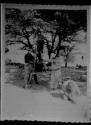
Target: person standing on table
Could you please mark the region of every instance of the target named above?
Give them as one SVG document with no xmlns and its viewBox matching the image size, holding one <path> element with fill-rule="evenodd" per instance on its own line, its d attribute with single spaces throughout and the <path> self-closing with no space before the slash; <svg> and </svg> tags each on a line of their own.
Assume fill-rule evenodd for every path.
<svg viewBox="0 0 91 125">
<path fill-rule="evenodd" d="M 25 84 L 25 88 L 29 86 L 30 85 L 32 84 L 30 83 L 29 83 L 32 76 L 32 73 L 34 70 L 34 56 L 32 55 L 30 50 L 29 49 L 27 54 L 26 54 L 24 58 L 25 60 L 25 79 L 24 77 Z M 35 74 L 33 75 L 34 77 L 34 81 L 35 79 L 36 84 L 38 84 L 37 75 Z"/>
</svg>

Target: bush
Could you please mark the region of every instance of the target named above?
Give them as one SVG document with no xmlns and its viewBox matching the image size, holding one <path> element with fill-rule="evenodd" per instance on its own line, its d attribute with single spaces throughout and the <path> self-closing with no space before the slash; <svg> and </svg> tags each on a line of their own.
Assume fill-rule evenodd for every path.
<svg viewBox="0 0 91 125">
<path fill-rule="evenodd" d="M 24 68 L 24 64 L 13 62 L 9 59 L 8 58 L 5 62 L 6 65 L 18 66 L 20 68 Z"/>
<path fill-rule="evenodd" d="M 82 71 L 79 70 L 78 72 L 78 70 L 73 68 L 73 70 L 71 67 L 69 68 L 70 67 L 66 68 L 62 67 L 61 69 L 62 73 L 62 78 L 65 79 L 65 77 L 70 76 L 72 80 L 76 81 L 80 81 L 85 82 L 87 81 L 87 72 L 83 70 L 84 71 L 80 70 Z"/>
<path fill-rule="evenodd" d="M 81 77 L 80 75 L 79 81 L 84 82 L 88 81 L 87 80 L 87 76 L 86 75 L 82 75 Z"/>
<path fill-rule="evenodd" d="M 9 49 L 7 48 L 5 48 L 5 53 L 9 52 Z"/>
<path fill-rule="evenodd" d="M 8 65 L 13 62 L 9 59 L 6 59 L 5 61 L 5 65 Z"/>
<path fill-rule="evenodd" d="M 87 66 L 78 65 L 77 63 L 76 68 L 76 69 L 83 70 L 87 70 Z"/>
<path fill-rule="evenodd" d="M 16 78 L 19 80 L 23 80 L 24 78 L 24 70 L 22 69 L 18 69 L 15 75 L 15 79 Z"/>
</svg>

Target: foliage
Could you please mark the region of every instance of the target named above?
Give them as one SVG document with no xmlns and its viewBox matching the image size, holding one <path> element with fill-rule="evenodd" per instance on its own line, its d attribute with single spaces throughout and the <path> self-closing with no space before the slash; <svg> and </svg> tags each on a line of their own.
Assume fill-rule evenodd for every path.
<svg viewBox="0 0 91 125">
<path fill-rule="evenodd" d="M 74 62 L 75 56 L 74 49 L 75 51 L 75 44 L 71 45 L 73 44 L 71 43 L 72 44 L 64 45 L 65 48 L 62 55 L 63 55 L 63 58 L 65 63 L 65 67 L 67 67 L 68 62 Z"/>
<path fill-rule="evenodd" d="M 9 49 L 7 48 L 5 48 L 5 53 L 9 52 Z"/>
<path fill-rule="evenodd" d="M 60 50 L 64 51 L 64 59 L 66 63 L 72 59 L 73 55 L 71 54 L 73 49 L 74 49 L 74 46 L 71 47 L 66 45 L 65 47 L 63 44 L 65 41 L 71 45 L 73 45 L 70 43 L 77 42 L 77 39 L 75 39 L 76 33 L 78 31 L 82 29 L 86 31 L 86 17 L 85 19 L 83 15 L 87 15 L 86 14 L 85 12 L 82 16 L 82 19 L 80 19 L 80 16 L 83 12 L 80 11 L 76 12 L 75 11 L 71 13 L 67 11 L 60 11 L 54 10 L 56 11 L 46 10 L 41 10 L 43 11 L 37 10 L 23 10 L 17 9 L 11 8 L 13 9 L 6 8 L 5 13 L 5 22 L 6 20 L 5 27 L 5 31 L 6 37 L 9 36 L 9 37 L 10 38 L 6 39 L 6 43 L 8 42 L 9 44 L 14 43 L 14 44 L 19 43 L 23 44 L 23 47 L 20 49 L 26 49 L 26 50 L 30 49 L 34 54 L 35 52 L 36 61 L 42 61 L 42 56 L 44 44 L 45 44 L 48 50 L 48 54 L 49 58 L 53 58 L 52 57 L 53 52 L 55 54 L 55 58 L 60 55 Z M 78 19 L 72 15 L 74 15 L 75 14 L 78 18 Z M 50 37 L 50 39 L 48 39 L 48 34 Z M 12 38 L 14 39 L 11 39 Z"/>
</svg>

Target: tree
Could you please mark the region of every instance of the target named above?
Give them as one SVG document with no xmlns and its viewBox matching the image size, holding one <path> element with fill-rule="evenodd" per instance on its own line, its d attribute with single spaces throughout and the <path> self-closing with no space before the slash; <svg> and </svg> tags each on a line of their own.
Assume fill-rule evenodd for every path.
<svg viewBox="0 0 91 125">
<path fill-rule="evenodd" d="M 85 21 L 81 22 L 83 21 L 79 18 L 78 20 L 74 20 L 76 19 L 72 18 L 72 15 L 75 13 L 71 14 L 66 12 L 68 11 L 64 12 L 55 12 L 54 15 L 54 20 L 50 20 L 50 17 L 48 21 L 48 17 L 47 19 L 48 23 L 49 23 L 48 27 L 46 27 L 46 32 L 49 33 L 50 33 L 51 39 L 51 41 L 46 38 L 45 41 L 46 39 L 46 43 L 47 45 L 49 58 L 51 58 L 51 54 L 54 53 L 55 53 L 55 59 L 58 55 L 59 57 L 60 50 L 64 50 L 66 51 L 64 46 L 62 45 L 65 41 L 69 42 L 73 42 L 76 41 L 77 43 L 77 39 L 75 39 L 76 34 L 77 36 L 76 32 L 82 29 L 85 30 L 86 30 L 86 23 Z M 70 38 L 70 40 L 69 41 L 66 39 Z M 66 47 L 67 51 L 69 50 Z M 59 38 L 58 39 L 58 40 L 55 39 Z"/>
<path fill-rule="evenodd" d="M 27 28 L 32 25 L 33 21 L 31 16 L 26 15 L 27 12 L 25 11 L 23 12 L 18 9 L 6 9 L 5 18 L 6 21 L 5 30 L 6 35 L 9 35 L 11 40 L 12 37 L 14 39 L 9 41 L 11 43 L 15 43 L 13 42 L 17 43 L 21 43 L 25 46 L 23 47 L 30 48 L 33 50 L 33 47 L 30 41 L 29 40 L 30 34 L 32 34 L 31 29 L 29 32 Z M 24 42 L 24 40 L 25 38 L 27 42 Z M 32 12 L 29 11 L 31 15 Z"/>
<path fill-rule="evenodd" d="M 83 16 L 81 20 L 81 18 L 76 19 L 76 17 L 73 16 L 75 12 L 71 11 L 71 13 L 67 11 L 59 11 L 55 10 L 55 11 L 48 10 L 48 13 L 47 10 L 40 10 L 42 11 L 36 10 L 25 10 L 15 9 L 11 8 L 13 9 L 6 9 L 5 17 L 6 25 L 5 23 L 5 28 L 6 38 L 9 37 L 9 38 L 5 41 L 10 43 L 8 44 L 15 43 L 13 44 L 20 43 L 23 45 L 22 49 L 29 49 L 34 53 L 36 57 L 36 61 L 42 61 L 42 56 L 44 44 L 45 44 L 48 50 L 48 55 L 50 60 L 52 53 L 56 54 L 55 55 L 55 58 L 60 55 L 60 50 L 66 51 L 63 53 L 67 53 L 68 51 L 72 52 L 69 50 L 69 46 L 68 48 L 63 46 L 63 44 L 65 41 L 70 42 L 72 42 L 76 40 L 74 39 L 77 31 L 78 31 L 81 29 L 86 29 L 86 22 L 82 20 L 84 19 Z M 81 15 L 82 15 L 82 12 L 80 11 L 79 10 L 76 14 L 77 17 L 81 17 L 79 16 L 79 11 Z M 48 33 L 49 34 L 51 38 L 49 41 L 48 37 Z M 51 13 L 50 14 L 50 15 L 47 14 Z M 32 40 L 30 39 L 31 37 L 32 39 Z M 70 40 L 67 39 L 71 38 L 70 39 Z"/>
<path fill-rule="evenodd" d="M 7 38 L 9 39 L 6 39 L 6 40 L 6 43 L 11 44 L 21 43 L 24 46 L 20 49 L 26 49 L 26 50 L 30 49 L 34 54 L 36 54 L 37 57 L 39 61 L 43 58 L 41 58 L 41 53 L 43 49 L 43 45 L 44 43 L 42 39 L 41 41 L 41 33 L 42 25 L 42 21 L 41 19 L 37 19 L 36 16 L 37 16 L 37 12 L 34 10 L 25 10 L 21 11 L 20 9 L 6 9 L 5 18 L 6 23 L 5 27 L 5 31 L 6 37 Z M 29 38 L 32 37 L 32 40 Z M 41 50 L 40 48 L 41 46 Z"/>
<path fill-rule="evenodd" d="M 67 66 L 68 62 L 73 62 L 75 57 L 73 53 L 72 53 L 75 47 L 74 45 L 69 46 L 71 45 L 67 45 L 67 47 L 66 45 L 63 53 L 63 56 L 65 64 L 65 69 Z"/>
<path fill-rule="evenodd" d="M 81 59 L 83 63 L 83 67 L 84 65 L 84 56 L 81 56 Z"/>
</svg>

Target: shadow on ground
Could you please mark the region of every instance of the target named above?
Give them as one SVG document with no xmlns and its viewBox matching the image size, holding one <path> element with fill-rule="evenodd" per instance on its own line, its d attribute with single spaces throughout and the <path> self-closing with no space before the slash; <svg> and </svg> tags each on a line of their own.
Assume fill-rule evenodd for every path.
<svg viewBox="0 0 91 125">
<path fill-rule="evenodd" d="M 20 88 L 24 87 L 24 73 L 20 68 L 20 70 L 15 68 L 16 71 L 11 72 L 10 69 L 10 67 L 8 67 L 8 71 L 6 73 L 7 78 L 6 83 L 9 84 L 7 83 L 20 87 Z M 42 73 L 37 75 L 38 77 L 39 85 L 35 84 L 34 80 L 32 80 L 32 85 L 31 89 L 34 90 L 38 91 L 42 91 L 46 90 L 50 91 L 49 86 L 50 72 L 44 72 Z M 86 87 L 87 83 L 85 82 L 77 82 L 77 84 L 78 84 L 82 95 L 86 95 L 87 93 L 87 85 Z M 51 96 L 57 97 L 58 95 L 58 97 L 62 95 L 59 95 L 59 93 L 55 94 L 54 94 Z"/>
<path fill-rule="evenodd" d="M 67 97 L 68 96 L 64 96 L 64 94 L 60 92 L 56 92 L 58 91 L 50 93 L 50 95 L 56 98 L 59 98 L 65 101 L 65 97 L 66 99 L 66 100 L 73 104 L 76 104 L 75 100 Z"/>
<path fill-rule="evenodd" d="M 39 84 L 36 84 L 34 80 L 31 81 L 32 85 L 31 88 L 28 88 L 26 89 L 30 89 L 38 91 L 42 91 L 47 90 L 48 92 L 49 88 L 48 80 L 38 80 Z M 15 77 L 11 78 L 8 78 L 8 80 L 6 80 L 6 84 L 11 84 L 15 86 L 17 86 L 21 88 L 24 88 L 25 84 L 24 83 L 24 79 L 20 80 L 22 79 L 18 79 Z"/>
<path fill-rule="evenodd" d="M 60 98 L 60 99 L 64 100 L 64 98 L 63 94 L 55 92 L 49 94 L 56 98 Z"/>
<path fill-rule="evenodd" d="M 7 66 L 8 71 L 7 69 L 6 76 L 6 82 L 4 83 L 8 84 L 11 84 L 15 86 L 17 86 L 21 88 L 23 88 L 25 86 L 24 81 L 24 71 L 23 73 L 22 69 L 15 69 L 17 68 L 13 69 L 16 70 L 11 72 L 12 68 L 8 67 Z M 37 75 L 39 84 L 36 84 L 33 78 L 31 82 L 32 83 L 32 87 L 30 88 L 29 89 L 41 91 L 45 90 L 49 90 L 49 83 L 48 85 L 49 79 L 49 74 L 51 73 L 47 72 L 49 73 L 45 73 L 39 74 Z"/>
</svg>

